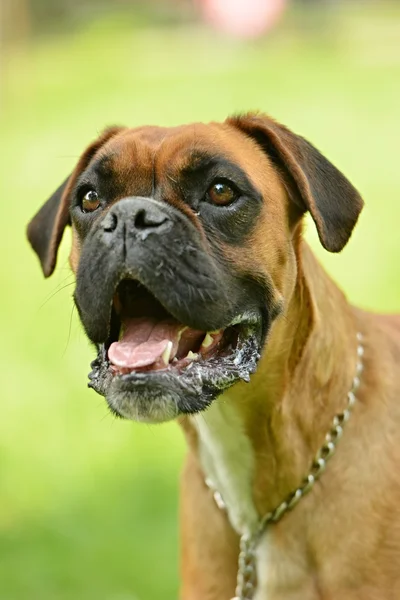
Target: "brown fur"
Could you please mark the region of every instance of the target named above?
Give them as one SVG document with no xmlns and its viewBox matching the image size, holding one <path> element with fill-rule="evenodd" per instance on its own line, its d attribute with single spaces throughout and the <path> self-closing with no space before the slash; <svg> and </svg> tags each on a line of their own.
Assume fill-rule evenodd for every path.
<svg viewBox="0 0 400 600">
<path fill-rule="evenodd" d="M 235 403 L 240 411 L 257 457 L 254 497 L 260 516 L 274 509 L 300 482 L 309 469 L 313 457 L 323 442 L 334 414 L 343 410 L 355 371 L 356 357 L 356 332 L 361 331 L 365 338 L 365 369 L 353 416 L 347 424 L 337 452 L 317 486 L 297 507 L 269 530 L 273 547 L 281 550 L 271 565 L 266 565 L 271 571 L 271 600 L 386 600 L 400 597 L 400 525 L 397 517 L 400 495 L 398 427 L 400 423 L 400 386 L 398 366 L 400 361 L 400 319 L 368 314 L 352 308 L 303 243 L 302 257 L 298 257 L 301 273 L 286 318 L 276 322 L 266 352 L 250 385 L 238 384 L 229 393 L 229 401 Z M 186 503 L 190 501 L 193 489 L 199 490 L 192 499 L 194 512 L 202 509 L 189 533 L 188 522 L 183 530 L 183 551 L 203 543 L 204 530 L 216 530 L 214 542 L 209 544 L 209 567 L 223 555 L 226 559 L 225 571 L 233 570 L 231 534 L 225 533 L 225 549 L 221 550 L 221 530 L 216 524 L 221 517 L 210 493 L 205 490 L 192 441 L 192 452 L 183 475 L 183 489 Z M 235 590 L 232 583 L 222 595 L 202 592 L 211 589 L 215 578 L 204 564 L 195 573 L 191 570 L 184 588 L 197 590 L 191 594 L 182 594 L 182 599 L 199 600 L 229 599 Z M 289 560 L 291 564 L 290 578 L 281 567 Z M 208 510 L 198 498 L 208 494 Z M 298 338 L 302 339 L 302 354 L 298 356 Z M 298 285 L 303 285 L 307 291 L 302 294 Z"/>
<path fill-rule="evenodd" d="M 274 304 L 283 311 L 273 324 L 266 350 L 250 384 L 237 383 L 226 395 L 237 408 L 256 455 L 254 498 L 260 516 L 277 506 L 303 479 L 332 422 L 333 416 L 344 409 L 356 366 L 356 331 L 363 333 L 365 346 L 364 369 L 356 406 L 335 455 L 319 483 L 297 507 L 269 530 L 274 553 L 270 566 L 270 600 L 386 600 L 400 598 L 400 491 L 398 430 L 400 426 L 400 317 L 371 315 L 349 306 L 344 296 L 320 266 L 301 236 L 301 213 L 310 209 L 325 247 L 337 252 L 346 243 L 361 207 L 361 201 L 344 177 L 339 186 L 347 201 L 333 210 L 330 196 L 319 180 L 319 160 L 302 140 L 267 118 L 253 115 L 218 124 L 198 124 L 172 129 L 148 128 L 117 130 L 94 146 L 96 153 L 112 154 L 113 169 L 120 173 L 121 197 L 130 194 L 133 171 L 136 195 L 150 195 L 154 178 L 170 179 L 168 201 L 183 210 L 201 228 L 197 218 L 175 194 L 173 183 L 185 162 L 188 143 L 195 149 L 222 152 L 240 165 L 257 188 L 261 190 L 266 201 L 250 239 L 239 249 L 220 244 L 225 256 L 244 272 L 260 275 L 273 284 Z M 188 440 L 189 454 L 182 478 L 181 520 L 182 530 L 182 600 L 228 600 L 234 595 L 238 550 L 238 537 L 206 488 L 198 457 L 196 435 L 187 418 L 180 419 Z M 58 228 L 45 261 L 46 275 L 54 268 Z M 74 234 L 70 263 L 75 271 L 79 262 L 80 239 Z M 276 154 L 271 158 L 264 152 L 263 145 L 272 145 Z M 59 215 L 65 215 L 65 193 Z M 81 162 L 94 153 L 91 145 Z"/>
</svg>

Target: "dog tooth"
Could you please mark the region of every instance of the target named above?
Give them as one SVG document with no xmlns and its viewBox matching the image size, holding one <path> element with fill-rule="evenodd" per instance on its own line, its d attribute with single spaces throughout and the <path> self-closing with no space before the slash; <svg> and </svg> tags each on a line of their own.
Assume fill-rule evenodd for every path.
<svg viewBox="0 0 400 600">
<path fill-rule="evenodd" d="M 205 337 L 202 343 L 201 347 L 203 348 L 207 348 L 213 343 L 213 339 L 211 335 L 207 332 Z"/>
<path fill-rule="evenodd" d="M 188 359 L 192 360 L 196 360 L 198 357 L 198 353 L 194 353 L 191 351 L 189 351 L 186 357 Z"/>
<path fill-rule="evenodd" d="M 184 326 L 179 330 L 178 331 L 177 338 L 178 344 L 181 339 L 181 337 L 184 331 L 188 329 L 188 326 Z"/>
<path fill-rule="evenodd" d="M 173 345 L 173 343 L 170 339 L 170 341 L 168 341 L 167 345 L 163 353 L 162 354 L 162 358 L 165 364 L 167 365 L 169 364 L 169 360 L 170 358 Z"/>
</svg>

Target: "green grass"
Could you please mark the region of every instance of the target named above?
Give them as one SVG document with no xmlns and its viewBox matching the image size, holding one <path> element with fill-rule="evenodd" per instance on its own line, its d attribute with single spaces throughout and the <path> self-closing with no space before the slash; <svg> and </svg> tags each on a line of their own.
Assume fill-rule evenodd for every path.
<svg viewBox="0 0 400 600">
<path fill-rule="evenodd" d="M 2 231 L 0 245 L 2 259 L 0 304 L 2 387 L 0 410 L 0 600 L 159 600 L 178 596 L 177 485 L 185 445 L 175 424 L 151 427 L 113 420 L 108 414 L 103 400 L 85 387 L 91 352 L 71 305 L 72 281 L 67 264 L 68 239 L 64 239 L 56 275 L 44 282 L 37 263 L 24 238 L 24 225 L 70 170 L 85 145 L 107 124 L 171 124 L 196 120 L 222 119 L 229 113 L 256 108 L 265 110 L 311 140 L 348 175 L 365 196 L 366 208 L 350 244 L 340 256 L 329 256 L 319 246 L 311 222 L 307 234 L 322 260 L 353 301 L 373 310 L 394 310 L 400 308 L 400 262 L 398 141 L 400 137 L 400 52 L 396 41 L 400 25 L 400 10 L 388 7 L 331 14 L 326 34 L 313 30 L 308 38 L 294 17 L 278 32 L 259 42 L 239 43 L 196 28 L 130 28 L 130 16 L 99 21 L 64 38 L 46 39 L 23 49 L 16 49 L 4 58 L 0 121 L 2 140 L 1 181 Z"/>
</svg>

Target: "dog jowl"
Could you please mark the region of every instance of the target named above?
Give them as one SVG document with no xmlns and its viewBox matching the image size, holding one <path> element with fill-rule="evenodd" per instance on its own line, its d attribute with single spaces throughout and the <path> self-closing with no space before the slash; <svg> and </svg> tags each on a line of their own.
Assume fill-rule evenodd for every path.
<svg viewBox="0 0 400 600">
<path fill-rule="evenodd" d="M 224 123 L 196 124 L 178 127 L 109 128 L 84 151 L 73 172 L 36 214 L 28 228 L 28 238 L 40 261 L 46 278 L 55 268 L 57 249 L 67 224 L 73 228 L 73 241 L 70 262 L 77 279 L 74 298 L 85 332 L 96 348 L 97 356 L 93 362 L 89 385 L 105 397 L 113 413 L 132 419 L 157 422 L 204 410 L 217 396 L 240 380 L 249 381 L 263 352 L 268 352 L 268 338 L 275 321 L 284 314 L 295 289 L 302 217 L 309 210 L 315 222 L 322 245 L 329 251 L 339 252 L 349 239 L 363 202 L 348 180 L 309 143 L 264 115 L 252 114 L 227 119 Z"/>
</svg>

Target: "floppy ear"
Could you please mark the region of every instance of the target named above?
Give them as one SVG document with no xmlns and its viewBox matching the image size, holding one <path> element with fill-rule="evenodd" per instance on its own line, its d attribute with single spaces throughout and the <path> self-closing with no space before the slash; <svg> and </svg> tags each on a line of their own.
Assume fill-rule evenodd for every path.
<svg viewBox="0 0 400 600">
<path fill-rule="evenodd" d="M 70 224 L 69 204 L 70 196 L 78 177 L 87 166 L 95 154 L 104 143 L 125 128 L 119 127 L 110 127 L 103 132 L 98 139 L 88 147 L 79 160 L 73 172 L 60 186 L 38 211 L 28 225 L 27 230 L 27 237 L 33 249 L 39 258 L 45 278 L 53 273 L 56 263 L 58 249 L 66 226 Z"/>
<path fill-rule="evenodd" d="M 307 141 L 265 115 L 259 114 L 247 114 L 247 115 L 229 118 L 226 122 L 235 126 L 254 139 L 289 180 L 289 186 L 294 192 L 294 199 L 303 214 L 307 209 L 311 214 L 316 226 L 320 240 L 324 248 L 332 252 L 340 252 L 349 239 L 364 204 L 358 192 L 339 170 L 331 163 L 313 146 Z"/>
</svg>

